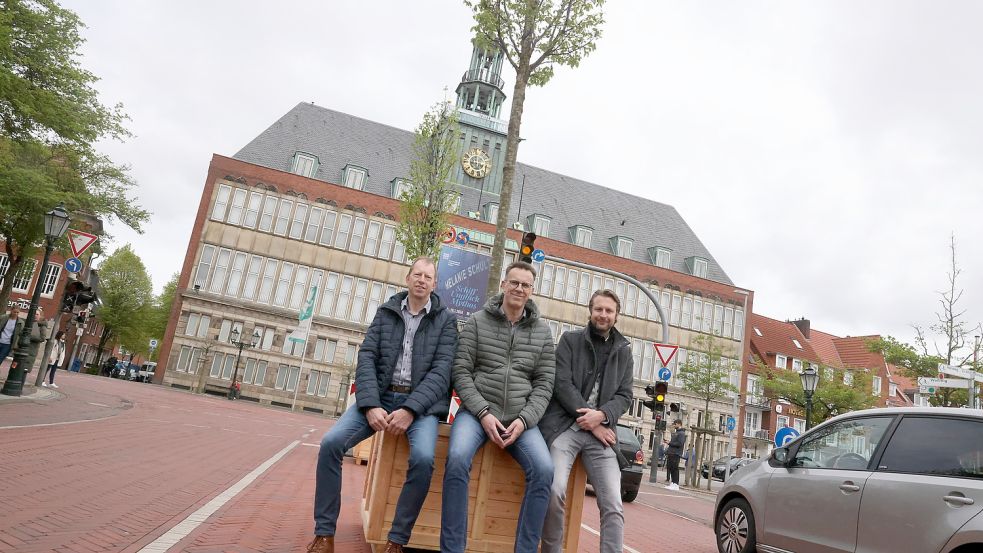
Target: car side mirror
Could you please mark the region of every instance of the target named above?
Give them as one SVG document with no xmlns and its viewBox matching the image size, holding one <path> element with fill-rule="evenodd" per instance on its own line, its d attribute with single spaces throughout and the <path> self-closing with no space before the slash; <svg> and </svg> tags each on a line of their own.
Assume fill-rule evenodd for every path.
<svg viewBox="0 0 983 553">
<path fill-rule="evenodd" d="M 771 459 L 774 465 L 782 466 L 786 466 L 789 460 L 789 449 L 784 447 L 774 449 L 771 455 Z"/>
</svg>

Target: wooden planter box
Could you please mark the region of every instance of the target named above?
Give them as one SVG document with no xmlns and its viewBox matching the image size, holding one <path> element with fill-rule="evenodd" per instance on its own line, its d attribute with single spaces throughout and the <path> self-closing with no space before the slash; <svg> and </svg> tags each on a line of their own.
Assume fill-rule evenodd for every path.
<svg viewBox="0 0 983 553">
<path fill-rule="evenodd" d="M 508 453 L 489 443 L 477 452 L 473 462 L 469 492 L 468 552 L 497 552 L 508 553 L 514 550 L 515 529 L 524 489 L 524 472 Z M 408 454 L 408 442 L 405 436 L 394 437 L 384 433 L 376 433 L 372 440 L 372 450 L 363 494 L 362 515 L 365 538 L 378 551 L 385 544 L 393 519 L 397 501 L 405 479 Z M 450 424 L 440 424 L 435 456 L 435 465 L 429 493 L 413 531 L 408 547 L 438 551 L 441 517 L 442 485 L 450 431 Z M 586 479 L 586 473 L 578 459 L 568 483 L 564 551 L 578 551 Z"/>
<path fill-rule="evenodd" d="M 353 449 L 353 458 L 357 464 L 366 464 L 370 457 L 372 449 L 373 438 L 368 438 L 357 444 Z"/>
</svg>

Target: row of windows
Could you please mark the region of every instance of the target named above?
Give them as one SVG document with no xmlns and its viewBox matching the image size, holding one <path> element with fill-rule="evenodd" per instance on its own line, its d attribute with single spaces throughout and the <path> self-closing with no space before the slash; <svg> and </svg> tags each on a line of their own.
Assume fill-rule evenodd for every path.
<svg viewBox="0 0 983 553">
<path fill-rule="evenodd" d="M 211 214 L 212 220 L 330 247 L 405 264 L 405 249 L 396 237 L 396 225 L 383 223 L 366 217 L 337 211 L 321 204 L 313 205 L 296 198 L 287 198 L 221 184 Z"/>
<path fill-rule="evenodd" d="M 268 360 L 245 356 L 242 369 L 239 374 L 243 383 L 259 386 L 271 387 L 275 389 L 291 392 L 295 391 L 300 378 L 300 366 L 283 363 L 278 364 L 276 374 L 270 377 L 271 382 L 267 382 L 267 373 L 270 364 Z M 184 345 L 179 352 L 176 370 L 195 375 L 205 361 L 202 348 Z M 237 354 L 217 352 L 213 354 L 209 370 L 209 377 L 230 380 L 234 374 Z M 311 369 L 308 375 L 306 394 L 313 396 L 326 397 L 331 375 L 329 371 Z M 353 353 L 352 358 L 356 348 L 350 348 Z"/>
<path fill-rule="evenodd" d="M 33 291 L 34 272 L 38 262 L 34 259 L 29 259 L 22 262 L 16 273 L 12 276 L 12 292 L 27 294 Z M 49 298 L 53 296 L 62 268 L 59 264 L 48 263 L 41 284 L 41 296 Z M 9 257 L 5 254 L 0 254 L 0 281 L 4 280 L 10 265 Z"/>
<path fill-rule="evenodd" d="M 659 322 L 658 312 L 653 302 L 634 285 L 620 279 L 545 262 L 535 264 L 537 271 L 537 295 L 580 304 L 586 306 L 593 291 L 604 288 L 614 290 L 621 300 L 623 315 Z M 742 339 L 744 328 L 744 312 L 742 308 L 718 304 L 700 298 L 687 296 L 668 290 L 651 289 L 654 294 L 661 294 L 660 304 L 668 316 L 669 325 L 738 340 Z"/>
<path fill-rule="evenodd" d="M 322 316 L 359 323 L 370 323 L 379 305 L 402 289 L 394 285 L 309 267 L 275 259 L 205 244 L 202 249 L 194 280 L 195 286 L 211 293 L 298 311 L 307 297 L 311 286 L 320 283 L 317 313 Z"/>
</svg>

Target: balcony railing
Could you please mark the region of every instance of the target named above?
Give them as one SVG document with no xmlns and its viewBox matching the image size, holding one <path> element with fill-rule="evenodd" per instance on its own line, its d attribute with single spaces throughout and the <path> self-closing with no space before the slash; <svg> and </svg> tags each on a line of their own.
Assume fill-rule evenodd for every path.
<svg viewBox="0 0 983 553">
<path fill-rule="evenodd" d="M 770 430 L 764 429 L 752 429 L 745 432 L 745 438 L 754 438 L 769 441 L 771 440 Z"/>
<path fill-rule="evenodd" d="M 458 118 L 460 122 L 470 124 L 491 130 L 499 133 L 506 134 L 508 130 L 507 124 L 501 120 L 463 108 L 458 108 Z"/>
<path fill-rule="evenodd" d="M 758 408 L 765 410 L 771 410 L 771 399 L 767 397 L 758 395 L 746 395 L 746 405 L 753 407 Z"/>
<path fill-rule="evenodd" d="M 500 90 L 504 88 L 504 80 L 497 74 L 492 72 L 487 69 L 474 69 L 465 72 L 462 78 L 462 82 L 483 82 L 494 86 Z"/>
</svg>

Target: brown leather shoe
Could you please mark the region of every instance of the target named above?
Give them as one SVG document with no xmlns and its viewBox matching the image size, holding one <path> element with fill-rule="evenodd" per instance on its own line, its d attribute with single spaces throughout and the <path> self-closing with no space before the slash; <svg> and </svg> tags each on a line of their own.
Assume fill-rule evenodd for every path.
<svg viewBox="0 0 983 553">
<path fill-rule="evenodd" d="M 404 553 L 404 547 L 402 544 L 398 544 L 391 541 L 387 540 L 383 553 Z"/>
<path fill-rule="evenodd" d="M 307 546 L 307 553 L 334 553 L 334 536 L 315 536 L 314 540 Z"/>
</svg>

